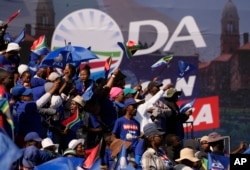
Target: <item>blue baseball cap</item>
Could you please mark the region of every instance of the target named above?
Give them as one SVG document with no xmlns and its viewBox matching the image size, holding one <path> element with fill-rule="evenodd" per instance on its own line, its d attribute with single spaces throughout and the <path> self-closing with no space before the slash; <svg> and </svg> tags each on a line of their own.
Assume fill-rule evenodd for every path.
<svg viewBox="0 0 250 170">
<path fill-rule="evenodd" d="M 144 100 L 136 100 L 133 98 L 129 98 L 125 100 L 124 103 L 124 108 L 125 108 L 130 105 L 138 105 L 142 104 Z"/>
<path fill-rule="evenodd" d="M 27 134 L 26 135 L 24 139 L 25 142 L 33 140 L 34 141 L 41 142 L 42 140 L 38 133 L 36 132 L 30 132 Z"/>
<path fill-rule="evenodd" d="M 22 85 L 17 85 L 13 87 L 12 90 L 12 94 L 15 96 L 21 96 L 19 95 L 27 96 L 31 94 L 32 94 L 32 89 L 26 88 Z"/>
</svg>

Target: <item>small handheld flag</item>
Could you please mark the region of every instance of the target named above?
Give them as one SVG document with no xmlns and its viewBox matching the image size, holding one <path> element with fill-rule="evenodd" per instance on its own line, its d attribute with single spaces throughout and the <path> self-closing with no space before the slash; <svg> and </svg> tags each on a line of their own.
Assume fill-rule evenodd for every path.
<svg viewBox="0 0 250 170">
<path fill-rule="evenodd" d="M 22 40 L 24 40 L 26 32 L 26 31 L 25 27 L 18 36 L 14 41 L 14 42 L 19 44 Z"/>
<path fill-rule="evenodd" d="M 185 103 L 180 106 L 180 113 L 184 113 L 190 110 L 193 110 L 194 108 L 194 104 L 196 99 L 194 99 L 190 101 Z"/>
<path fill-rule="evenodd" d="M 168 55 L 166 56 L 165 56 L 160 59 L 150 67 L 152 68 L 150 69 L 154 70 L 163 66 L 168 65 L 169 65 L 169 64 L 173 58 L 173 55 Z"/>
<path fill-rule="evenodd" d="M 121 48 L 126 55 L 129 60 L 134 54 L 135 54 L 137 50 L 141 48 L 141 45 L 133 41 L 129 40 L 129 41 L 123 43 L 121 42 L 116 43 L 121 47 Z"/>
<path fill-rule="evenodd" d="M 31 51 L 38 55 L 46 55 L 49 51 L 48 49 L 45 35 L 40 35 L 38 39 L 34 41 L 30 49 Z"/>
<path fill-rule="evenodd" d="M 86 153 L 90 153 L 87 157 L 85 161 L 83 163 L 83 167 L 86 169 L 95 169 L 93 168 L 97 165 L 95 164 L 99 164 L 98 159 L 100 158 L 100 154 L 102 145 L 102 141 L 104 139 L 101 139 L 101 141 L 93 148 L 86 150 Z"/>
<path fill-rule="evenodd" d="M 12 14 L 9 18 L 7 22 L 7 25 L 15 18 L 18 16 L 21 11 L 20 9 L 18 10 Z"/>
<path fill-rule="evenodd" d="M 8 100 L 5 98 L 0 98 L 0 111 L 3 115 L 3 119 L 4 117 L 5 119 L 8 123 L 11 129 L 12 136 L 11 136 L 13 140 L 14 138 L 14 123 L 12 119 L 10 111 L 9 104 Z M 1 126 L 6 130 L 4 126 L 5 125 L 1 125 L 0 123 L 0 127 Z"/>
<path fill-rule="evenodd" d="M 208 153 L 208 169 L 214 170 L 212 169 L 221 170 L 228 170 L 229 168 L 229 166 L 230 162 L 229 157 L 221 155 L 216 154 Z"/>
<path fill-rule="evenodd" d="M 112 61 L 112 57 L 111 56 L 107 58 L 105 62 L 104 68 L 105 74 L 105 78 L 107 78 L 111 67 Z"/>
<path fill-rule="evenodd" d="M 135 168 L 130 164 L 129 163 L 127 159 L 127 152 L 126 147 L 123 143 L 121 150 L 119 154 L 115 168 L 115 170 L 135 170 Z"/>
<path fill-rule="evenodd" d="M 182 78 L 188 74 L 195 69 L 195 66 L 189 63 L 184 62 L 184 61 L 180 60 L 181 61 L 178 61 L 179 72 L 178 75 L 179 78 Z"/>
</svg>

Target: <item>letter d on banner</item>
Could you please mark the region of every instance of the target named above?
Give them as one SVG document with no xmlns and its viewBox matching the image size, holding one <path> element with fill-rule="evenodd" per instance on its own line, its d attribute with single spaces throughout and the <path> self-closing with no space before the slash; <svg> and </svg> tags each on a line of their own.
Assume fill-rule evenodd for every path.
<svg viewBox="0 0 250 170">
<path fill-rule="evenodd" d="M 139 42 L 139 38 L 140 28 L 142 26 L 151 26 L 155 28 L 156 30 L 156 34 L 157 36 L 154 44 L 150 47 L 146 49 L 142 49 L 137 51 L 135 54 L 136 55 L 142 55 L 149 54 L 157 50 L 163 46 L 166 42 L 169 36 L 169 31 L 167 27 L 162 22 L 154 20 L 144 20 L 142 21 L 130 22 L 129 28 L 129 32 L 128 39 L 137 42 Z"/>
</svg>

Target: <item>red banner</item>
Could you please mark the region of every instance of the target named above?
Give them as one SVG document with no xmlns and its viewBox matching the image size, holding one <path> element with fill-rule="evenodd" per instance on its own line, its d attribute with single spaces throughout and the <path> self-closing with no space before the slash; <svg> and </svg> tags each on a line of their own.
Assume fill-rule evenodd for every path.
<svg viewBox="0 0 250 170">
<path fill-rule="evenodd" d="M 219 128 L 220 124 L 219 113 L 219 97 L 217 96 L 210 96 L 212 97 L 201 98 L 197 98 L 194 105 L 194 111 L 193 113 L 187 121 L 188 122 L 193 122 L 193 129 L 194 131 L 207 130 L 217 128 Z M 187 123 L 187 128 L 184 128 L 188 131 L 192 130 L 191 129 L 191 124 L 189 123 Z M 177 103 L 180 104 L 181 104 L 185 102 L 186 101 L 181 101 Z"/>
</svg>

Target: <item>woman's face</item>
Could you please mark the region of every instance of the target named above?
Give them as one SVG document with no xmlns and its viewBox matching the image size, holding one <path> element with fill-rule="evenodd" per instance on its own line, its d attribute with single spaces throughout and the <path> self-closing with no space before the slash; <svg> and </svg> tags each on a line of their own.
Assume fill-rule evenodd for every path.
<svg viewBox="0 0 250 170">
<path fill-rule="evenodd" d="M 77 108 L 78 108 L 78 104 L 74 101 L 72 99 L 70 107 L 70 112 L 73 113 L 74 113 Z"/>
<path fill-rule="evenodd" d="M 65 66 L 65 68 L 63 72 L 65 76 L 72 77 L 72 72 L 68 64 Z"/>
<path fill-rule="evenodd" d="M 85 148 L 83 144 L 78 144 L 76 147 L 76 155 L 79 157 L 85 157 Z"/>
<path fill-rule="evenodd" d="M 89 75 L 86 70 L 81 70 L 80 75 L 80 79 L 84 82 L 89 79 Z"/>
</svg>

